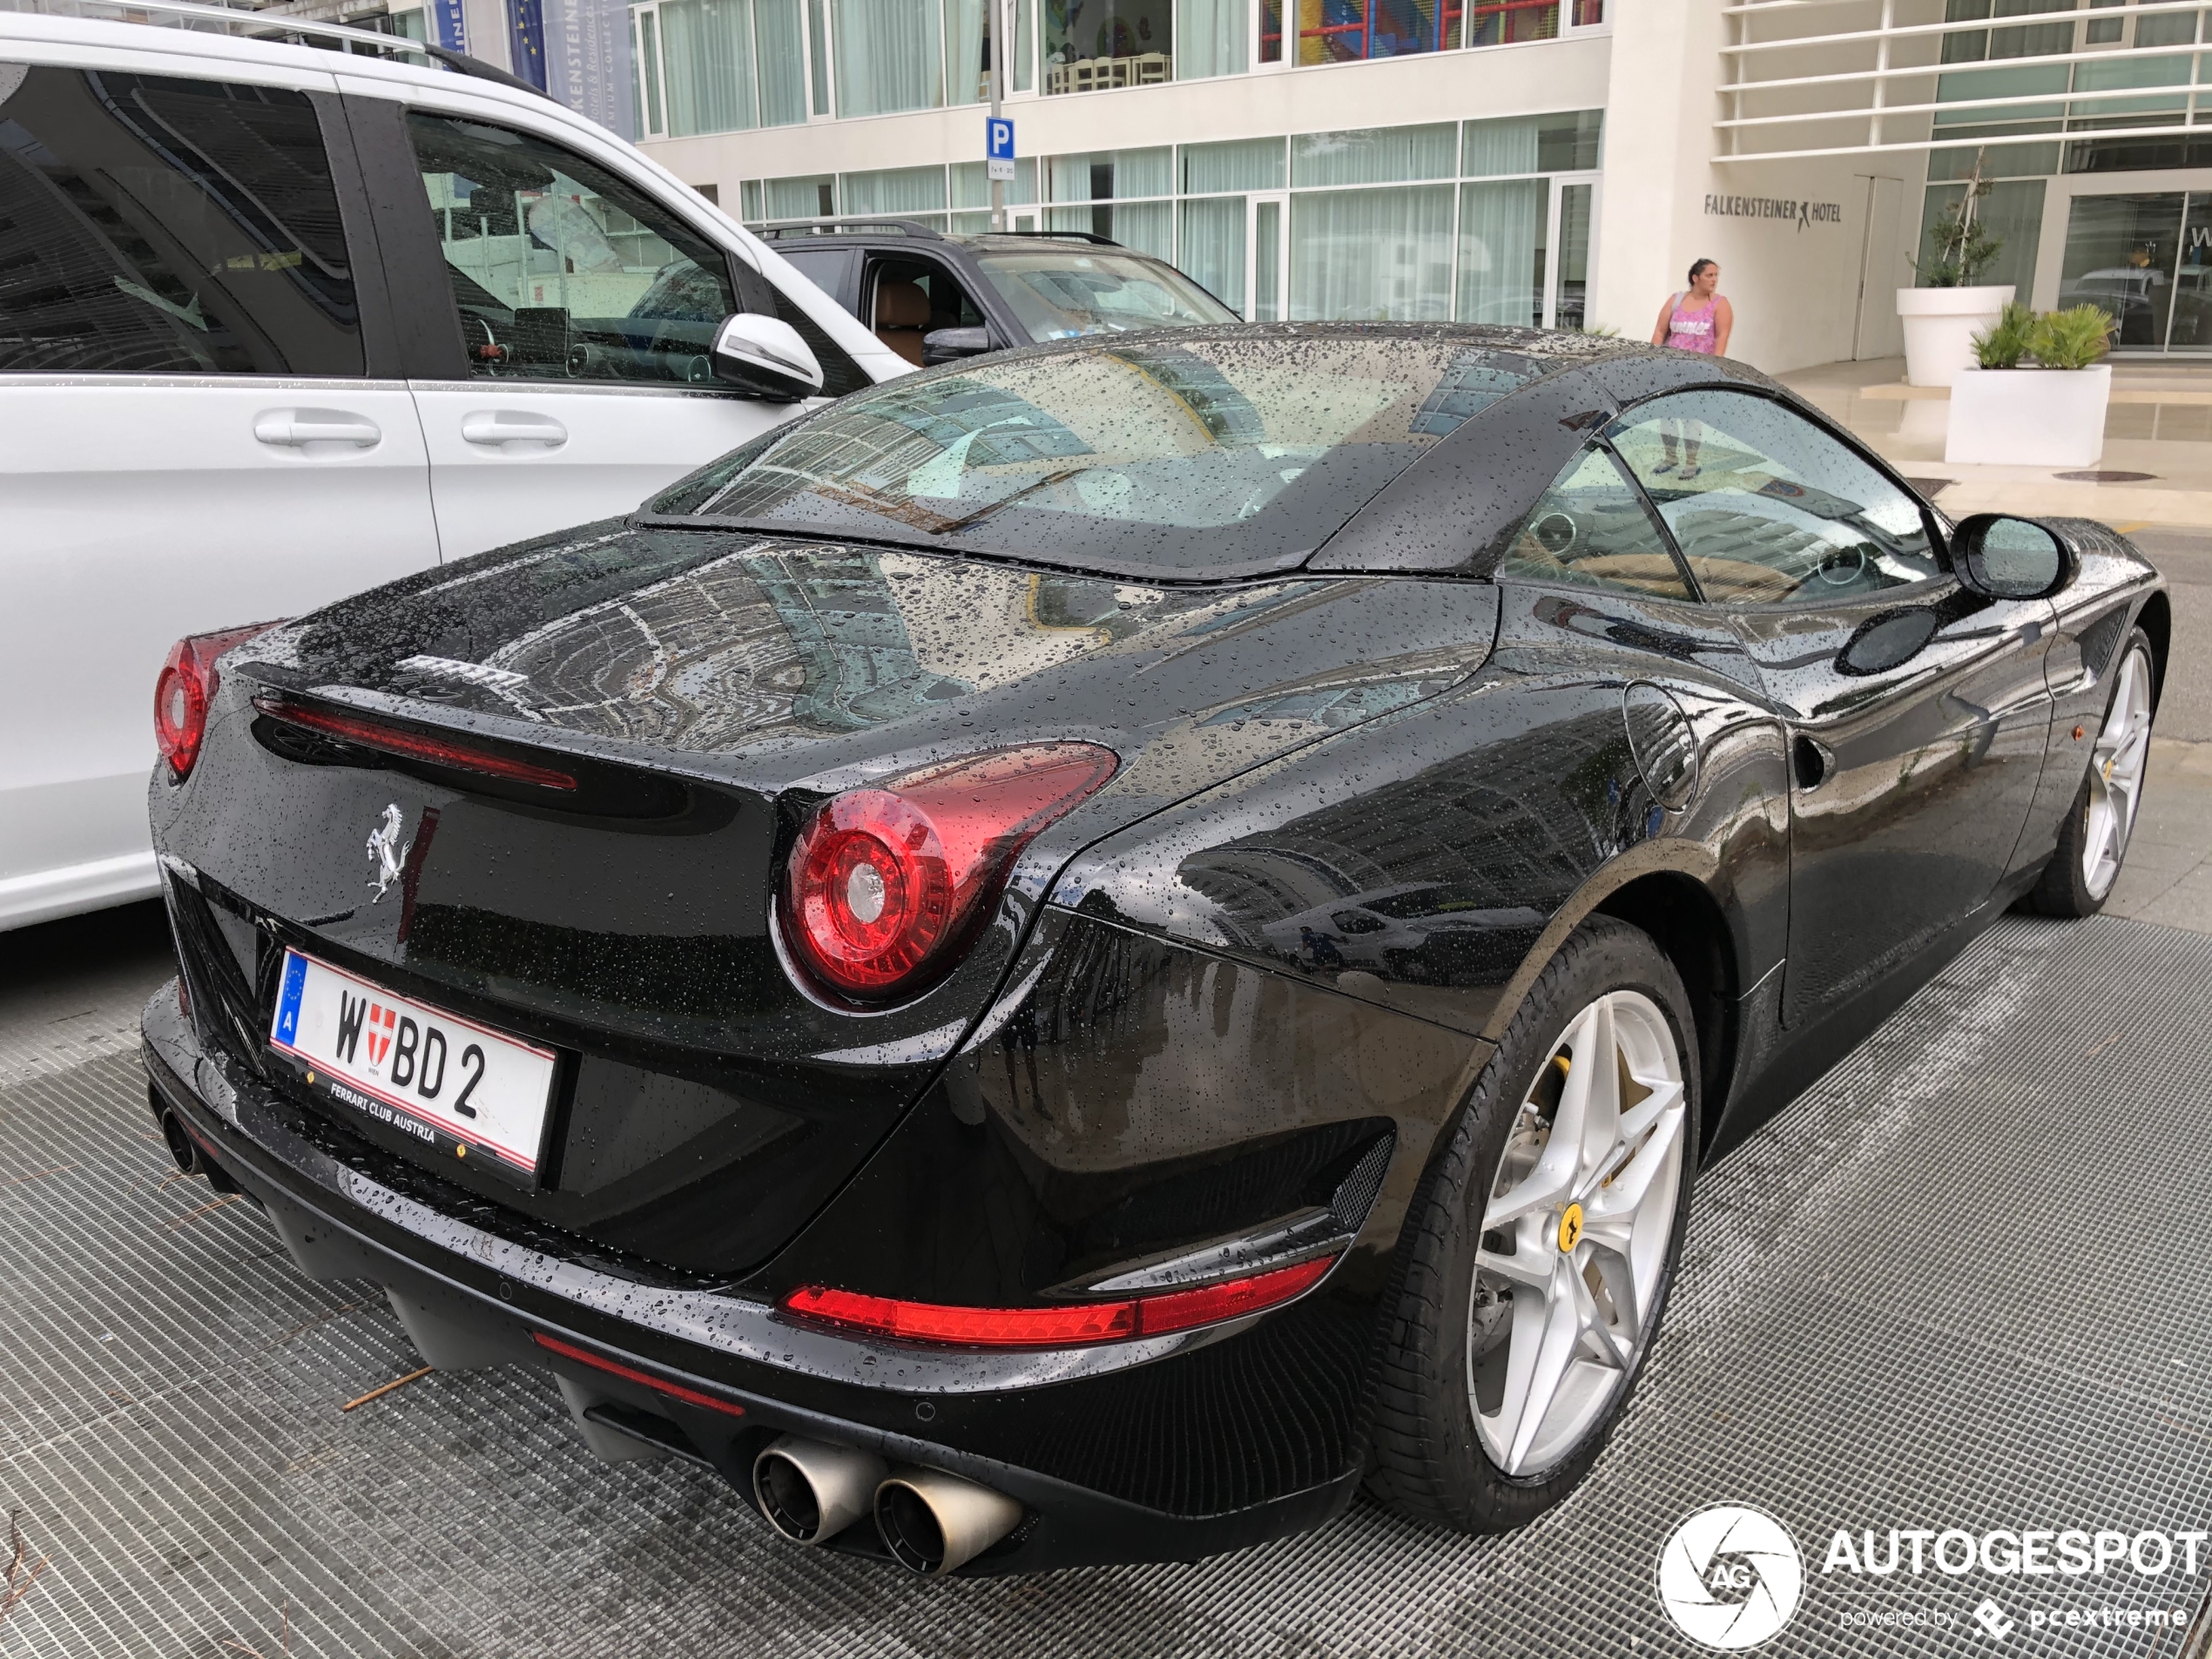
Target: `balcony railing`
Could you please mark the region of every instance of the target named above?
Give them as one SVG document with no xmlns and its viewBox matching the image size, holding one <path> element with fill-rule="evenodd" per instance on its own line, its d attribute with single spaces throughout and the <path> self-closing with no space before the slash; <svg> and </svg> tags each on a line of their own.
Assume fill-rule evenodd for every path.
<svg viewBox="0 0 2212 1659">
<path fill-rule="evenodd" d="M 1720 162 L 1925 151 L 1978 151 L 2022 144 L 2195 138 L 2186 130 L 2212 118 L 2212 85 L 2195 82 L 2202 0 L 2147 0 L 2142 3 L 2054 4 L 1993 15 L 1987 0 L 1751 0 L 1722 8 L 1731 38 L 1722 47 L 1724 69 L 1716 158 Z"/>
</svg>

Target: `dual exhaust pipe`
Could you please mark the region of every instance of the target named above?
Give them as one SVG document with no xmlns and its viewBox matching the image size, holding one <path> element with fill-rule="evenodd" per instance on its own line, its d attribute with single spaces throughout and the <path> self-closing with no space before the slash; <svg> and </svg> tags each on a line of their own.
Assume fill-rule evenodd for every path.
<svg viewBox="0 0 2212 1659">
<path fill-rule="evenodd" d="M 760 1511 L 779 1534 L 799 1545 L 819 1545 L 871 1514 L 884 1546 L 900 1564 L 926 1576 L 949 1574 L 1003 1538 L 1021 1521 L 1022 1505 L 1001 1493 L 942 1472 L 911 1466 L 894 1469 L 881 1459 L 857 1448 L 786 1435 L 759 1453 L 753 1465 L 753 1488 Z"/>
</svg>

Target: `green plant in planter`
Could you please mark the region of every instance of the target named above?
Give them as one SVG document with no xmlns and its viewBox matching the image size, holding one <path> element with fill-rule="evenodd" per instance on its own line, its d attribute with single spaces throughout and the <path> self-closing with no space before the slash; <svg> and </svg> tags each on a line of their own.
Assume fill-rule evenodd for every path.
<svg viewBox="0 0 2212 1659">
<path fill-rule="evenodd" d="M 1993 185 L 1981 178 L 1979 157 L 1959 200 L 1948 206 L 1930 228 L 1931 258 L 1912 262 L 1925 286 L 1935 287 L 1974 287 L 2004 248 L 2004 239 L 1991 234 L 1978 219 L 1978 205 L 1991 192 Z"/>
<path fill-rule="evenodd" d="M 1972 342 L 1980 368 L 1986 370 L 2008 370 L 2016 368 L 2032 348 L 2037 322 L 2032 312 L 2023 304 L 2013 302 L 2005 305 L 1997 323 L 1973 336 Z"/>
<path fill-rule="evenodd" d="M 2046 314 L 2035 320 L 2027 349 L 2043 368 L 2061 370 L 2079 370 L 2093 366 L 2107 353 L 2116 324 L 2112 315 L 2094 304 L 2085 303 L 2060 311 Z"/>
</svg>

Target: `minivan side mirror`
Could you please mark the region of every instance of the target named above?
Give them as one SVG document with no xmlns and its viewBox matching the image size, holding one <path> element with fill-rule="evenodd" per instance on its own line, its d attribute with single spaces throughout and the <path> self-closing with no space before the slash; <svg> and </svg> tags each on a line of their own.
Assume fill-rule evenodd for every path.
<svg viewBox="0 0 2212 1659">
<path fill-rule="evenodd" d="M 2048 597 L 2063 589 L 2076 572 L 2077 562 L 2072 550 L 2060 536 L 2033 520 L 2001 515 L 1980 514 L 1966 518 L 1956 527 L 1952 546 L 1954 574 L 1967 590 L 1989 599 L 2021 600 Z"/>
<path fill-rule="evenodd" d="M 992 349 L 988 327 L 961 327 L 940 329 L 926 334 L 923 341 L 923 367 L 931 367 L 984 354 Z"/>
<path fill-rule="evenodd" d="M 716 333 L 710 357 L 715 378 L 747 395 L 775 401 L 794 401 L 820 395 L 826 379 L 818 360 L 794 327 L 778 319 L 751 313 L 738 313 L 725 318 Z"/>
</svg>

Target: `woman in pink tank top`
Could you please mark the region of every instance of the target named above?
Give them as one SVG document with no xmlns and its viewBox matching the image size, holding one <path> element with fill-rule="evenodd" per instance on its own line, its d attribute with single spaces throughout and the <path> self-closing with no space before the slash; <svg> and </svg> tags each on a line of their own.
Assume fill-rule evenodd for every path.
<svg viewBox="0 0 2212 1659">
<path fill-rule="evenodd" d="M 1734 320 L 1730 303 L 1716 293 L 1720 271 L 1716 260 L 1700 258 L 1689 268 L 1688 290 L 1671 296 L 1662 308 L 1652 335 L 1652 344 L 1712 355 L 1725 354 Z M 1663 421 L 1660 429 L 1665 460 L 1654 472 L 1663 475 L 1681 467 L 1680 476 L 1686 481 L 1697 476 L 1702 428 L 1695 421 Z"/>
</svg>

